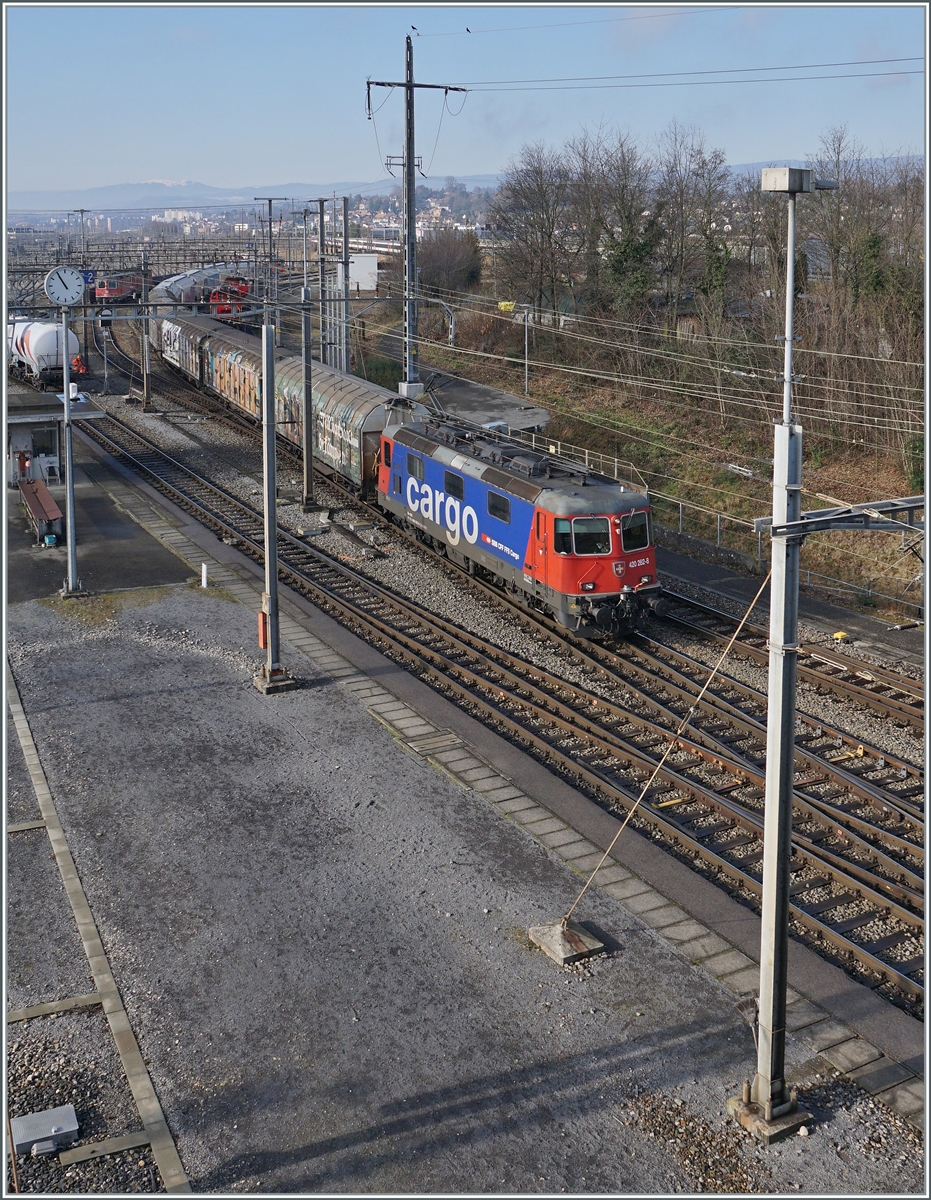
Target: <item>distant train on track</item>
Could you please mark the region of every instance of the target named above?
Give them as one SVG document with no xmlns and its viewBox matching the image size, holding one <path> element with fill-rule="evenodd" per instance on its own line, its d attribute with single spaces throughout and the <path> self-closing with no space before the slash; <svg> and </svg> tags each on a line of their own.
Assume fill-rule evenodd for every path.
<svg viewBox="0 0 931 1200">
<path fill-rule="evenodd" d="M 315 459 L 333 470 L 343 482 L 443 556 L 506 589 L 529 608 L 549 616 L 568 629 L 587 637 L 628 633 L 640 626 L 650 611 L 662 616 L 666 606 L 657 576 L 649 500 L 642 484 L 624 484 L 564 459 L 532 451 L 513 439 L 436 414 L 379 386 L 314 362 L 312 376 Z M 150 323 L 150 338 L 165 362 L 196 384 L 258 421 L 262 404 L 261 340 L 204 317 L 165 317 Z M 277 424 L 284 438 L 302 445 L 303 373 L 301 359 L 280 350 L 275 362 Z"/>
<path fill-rule="evenodd" d="M 142 296 L 143 288 L 143 279 L 141 273 L 134 272 L 119 274 L 113 274 L 104 279 L 98 281 L 95 290 L 95 301 L 120 301 L 137 300 Z"/>
</svg>

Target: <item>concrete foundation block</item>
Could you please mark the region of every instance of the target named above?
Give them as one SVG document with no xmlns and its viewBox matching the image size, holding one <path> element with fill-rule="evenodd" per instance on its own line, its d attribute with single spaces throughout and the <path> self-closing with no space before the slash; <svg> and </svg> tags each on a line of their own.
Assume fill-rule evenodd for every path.
<svg viewBox="0 0 931 1200">
<path fill-rule="evenodd" d="M 529 928 L 530 940 L 560 965 L 568 965 L 603 951 L 605 945 L 579 925 L 571 921 L 565 924 L 561 920 L 544 925 Z"/>
<path fill-rule="evenodd" d="M 730 1098 L 727 1102 L 727 1109 L 729 1116 L 738 1121 L 745 1130 L 767 1146 L 796 1134 L 801 1127 L 811 1123 L 812 1115 L 808 1112 L 800 1109 L 766 1121 L 760 1106 L 752 1103 L 746 1103 L 740 1098 Z"/>
</svg>

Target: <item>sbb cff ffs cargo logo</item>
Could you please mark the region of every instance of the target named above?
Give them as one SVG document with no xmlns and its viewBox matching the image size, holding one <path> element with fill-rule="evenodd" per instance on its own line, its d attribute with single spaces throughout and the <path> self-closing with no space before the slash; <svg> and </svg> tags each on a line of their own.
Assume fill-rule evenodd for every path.
<svg viewBox="0 0 931 1200">
<path fill-rule="evenodd" d="M 434 521 L 445 528 L 447 541 L 452 546 L 457 546 L 462 535 L 470 545 L 478 541 L 478 517 L 472 506 L 462 506 L 459 500 L 441 491 L 437 492 L 427 483 L 420 483 L 411 475 L 406 484 L 406 503 L 411 512 L 419 512 L 425 519 Z"/>
</svg>

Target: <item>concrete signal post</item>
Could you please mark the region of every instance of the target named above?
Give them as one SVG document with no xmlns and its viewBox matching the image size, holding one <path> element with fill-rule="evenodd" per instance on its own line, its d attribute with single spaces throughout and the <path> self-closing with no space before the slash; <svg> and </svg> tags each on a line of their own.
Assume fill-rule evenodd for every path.
<svg viewBox="0 0 931 1200">
<path fill-rule="evenodd" d="M 268 321 L 270 313 L 267 299 L 262 338 L 263 371 L 262 376 L 263 425 L 265 588 L 262 599 L 262 610 L 259 614 L 259 646 L 267 651 L 266 662 L 260 673 L 254 677 L 254 685 L 263 695 L 292 690 L 298 686 L 297 681 L 280 665 L 277 535 L 276 413 L 275 394 L 275 326 Z"/>
<path fill-rule="evenodd" d="M 49 271 L 44 282 L 44 289 L 50 301 L 61 308 L 62 335 L 62 359 L 64 422 L 65 472 L 66 494 L 65 534 L 67 547 L 67 575 L 60 592 L 63 598 L 87 595 L 77 574 L 72 424 L 69 343 L 69 314 L 71 306 L 84 297 L 86 286 L 83 274 L 74 267 L 62 266 Z"/>
<path fill-rule="evenodd" d="M 795 746 L 798 599 L 801 535 L 773 540 L 769 648 L 768 708 L 761 927 L 760 989 L 758 1010 L 757 1071 L 752 1083 L 745 1084 L 742 1096 L 729 1101 L 728 1108 L 746 1129 L 767 1143 L 795 1132 L 811 1115 L 799 1111 L 795 1092 L 790 1092 L 785 1079 L 786 1004 L 789 900 Z M 802 428 L 792 420 L 796 207 L 797 195 L 837 185 L 815 180 L 810 169 L 774 168 L 762 171 L 762 190 L 787 194 L 788 205 L 786 303 L 782 417 L 775 425 L 773 493 L 773 524 L 799 522 L 801 497 Z"/>
</svg>

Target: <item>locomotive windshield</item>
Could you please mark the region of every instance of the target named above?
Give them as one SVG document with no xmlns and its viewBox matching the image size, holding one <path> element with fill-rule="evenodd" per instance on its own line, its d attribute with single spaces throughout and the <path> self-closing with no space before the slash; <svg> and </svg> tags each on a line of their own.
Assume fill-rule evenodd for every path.
<svg viewBox="0 0 931 1200">
<path fill-rule="evenodd" d="M 554 518 L 554 550 L 556 554 L 605 555 L 611 552 L 609 524 L 608 518 L 577 518 L 571 521 L 567 518 Z"/>
<path fill-rule="evenodd" d="M 625 518 L 622 524 L 623 546 L 625 552 L 632 552 L 647 548 L 649 544 L 649 535 L 648 516 L 646 512 L 634 512 Z"/>
<path fill-rule="evenodd" d="M 610 553 L 610 543 L 609 522 L 607 518 L 578 518 L 573 520 L 573 538 L 576 555 L 601 555 Z"/>
</svg>

